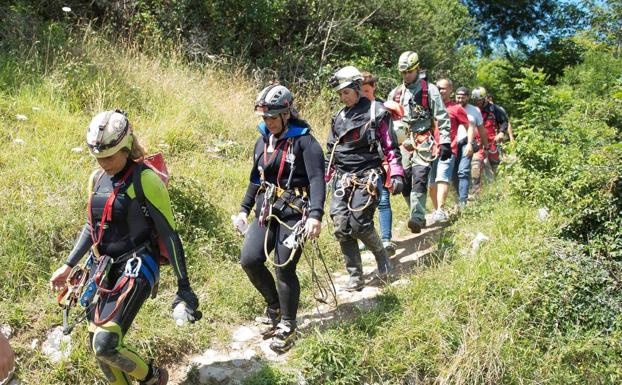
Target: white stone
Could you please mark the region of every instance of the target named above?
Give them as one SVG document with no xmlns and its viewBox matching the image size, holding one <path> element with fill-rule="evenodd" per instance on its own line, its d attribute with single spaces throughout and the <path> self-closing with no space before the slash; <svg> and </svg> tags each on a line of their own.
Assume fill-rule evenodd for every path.
<svg viewBox="0 0 622 385">
<path fill-rule="evenodd" d="M 38 344 L 39 344 L 39 340 L 38 339 L 34 339 L 31 341 L 30 348 L 33 350 L 37 350 Z"/>
<path fill-rule="evenodd" d="M 19 121 L 26 121 L 28 120 L 27 116 L 20 114 L 18 114 L 14 117 Z"/>
<path fill-rule="evenodd" d="M 480 232 L 478 232 L 474 239 L 473 239 L 471 243 L 471 247 L 472 253 L 475 253 L 483 242 L 489 241 L 489 239 L 487 236 Z"/>
<path fill-rule="evenodd" d="M 230 380 L 231 371 L 227 369 L 220 367 L 215 367 L 205 366 L 199 369 L 199 382 L 202 384 L 217 385 L 224 384 L 229 384 Z"/>
<path fill-rule="evenodd" d="M 79 153 L 83 151 L 83 148 L 81 147 L 75 147 L 70 150 L 75 153 Z"/>
<path fill-rule="evenodd" d="M 40 107 L 34 106 L 32 108 L 33 111 L 40 111 L 41 109 Z"/>
<path fill-rule="evenodd" d="M 10 339 L 13 333 L 13 330 L 11 326 L 9 325 L 4 325 L 0 326 L 0 333 L 4 335 L 7 339 Z"/>
<path fill-rule="evenodd" d="M 391 283 L 391 286 L 399 286 L 406 285 L 412 282 L 410 280 L 405 278 L 402 278 L 398 280 Z"/>
<path fill-rule="evenodd" d="M 22 139 L 18 138 L 16 139 L 14 139 L 13 143 L 16 144 L 20 145 L 24 145 L 25 143 L 26 142 Z"/>
<path fill-rule="evenodd" d="M 258 331 L 255 330 L 249 327 L 243 326 L 239 328 L 234 332 L 232 337 L 234 341 L 241 342 L 245 342 L 250 340 L 258 336 Z"/>
<path fill-rule="evenodd" d="M 546 220 L 549 216 L 549 209 L 546 207 L 542 207 L 544 208 L 539 208 L 537 212 L 537 216 L 539 220 L 540 221 L 542 222 Z"/>
<path fill-rule="evenodd" d="M 248 349 L 243 352 L 243 357 L 248 360 L 252 360 L 256 358 L 257 356 L 257 352 L 253 349 Z"/>
<path fill-rule="evenodd" d="M 71 339 L 69 335 L 65 336 L 62 331 L 63 329 L 60 325 L 51 331 L 48 335 L 47 339 L 42 345 L 42 353 L 48 356 L 51 361 L 55 363 L 68 358 L 71 352 Z"/>
</svg>

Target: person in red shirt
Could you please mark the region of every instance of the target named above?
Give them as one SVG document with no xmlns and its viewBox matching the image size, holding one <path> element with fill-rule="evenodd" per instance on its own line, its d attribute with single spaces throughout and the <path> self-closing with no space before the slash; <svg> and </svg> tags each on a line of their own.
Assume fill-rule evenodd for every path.
<svg viewBox="0 0 622 385">
<path fill-rule="evenodd" d="M 453 85 L 450 79 L 439 79 L 436 84 L 446 109 L 449 115 L 451 124 L 450 133 L 451 156 L 447 160 L 436 159 L 432 165 L 429 183 L 429 194 L 434 207 L 434 211 L 432 217 L 432 222 L 443 222 L 448 220 L 448 216 L 444 208 L 448 194 L 449 186 L 453 173 L 453 167 L 458 156 L 457 133 L 460 125 L 467 128 L 469 124 L 467 113 L 461 105 L 451 100 L 451 95 L 453 91 Z M 440 139 L 440 133 L 435 129 L 435 137 L 437 144 Z"/>
</svg>

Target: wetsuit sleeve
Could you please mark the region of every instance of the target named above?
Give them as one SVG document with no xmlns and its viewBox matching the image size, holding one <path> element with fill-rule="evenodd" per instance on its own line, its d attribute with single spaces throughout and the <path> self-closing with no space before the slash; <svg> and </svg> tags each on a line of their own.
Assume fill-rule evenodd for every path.
<svg viewBox="0 0 622 385">
<path fill-rule="evenodd" d="M 450 134 L 451 122 L 448 114 L 437 87 L 431 84 L 427 86 L 429 91 L 428 93 L 430 98 L 432 102 L 432 110 L 437 123 L 440 136 L 440 144 L 451 143 Z"/>
<path fill-rule="evenodd" d="M 87 222 L 83 227 L 81 232 L 77 239 L 75 244 L 66 261 L 65 264 L 72 267 L 76 266 L 82 258 L 88 251 L 92 245 L 92 240 L 90 235 L 91 225 Z"/>
<path fill-rule="evenodd" d="M 165 186 L 159 177 L 151 169 L 144 169 L 141 174 L 141 182 L 149 211 L 155 226 L 156 230 L 166 249 L 170 257 L 170 261 L 178 281 L 178 286 L 189 286 L 188 276 L 186 266 L 185 255 L 180 238 L 176 230 L 169 194 Z"/>
<path fill-rule="evenodd" d="M 261 181 L 257 163 L 259 158 L 260 143 L 261 139 L 256 142 L 254 149 L 254 156 L 253 165 L 251 170 L 249 184 L 246 191 L 245 195 L 241 204 L 240 211 L 249 214 L 253 207 L 254 206 L 257 193 L 259 190 Z"/>
<path fill-rule="evenodd" d="M 391 175 L 399 175 L 404 176 L 404 172 L 401 163 L 401 159 L 396 155 L 399 151 L 397 145 L 397 141 L 394 142 L 392 139 L 390 123 L 391 116 L 388 112 L 380 122 L 379 126 L 377 130 L 382 150 L 385 158 L 389 164 L 391 169 Z"/>
<path fill-rule="evenodd" d="M 326 194 L 326 185 L 324 179 L 325 167 L 324 163 L 325 161 L 322 149 L 320 145 L 314 137 L 310 135 L 306 135 L 301 138 L 301 148 L 306 172 L 309 183 L 309 217 L 321 221 L 324 213 L 324 206 Z"/>
<path fill-rule="evenodd" d="M 507 114 L 500 108 L 495 105 L 492 106 L 494 106 L 494 110 L 495 120 L 497 121 L 498 125 L 498 132 L 500 132 L 507 133 L 508 129 L 508 122 L 509 122 Z"/>
</svg>

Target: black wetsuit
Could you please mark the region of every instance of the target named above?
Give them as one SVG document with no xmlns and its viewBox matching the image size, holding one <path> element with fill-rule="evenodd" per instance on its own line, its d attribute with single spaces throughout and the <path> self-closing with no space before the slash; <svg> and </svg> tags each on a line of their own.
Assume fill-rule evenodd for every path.
<svg viewBox="0 0 622 385">
<path fill-rule="evenodd" d="M 175 228 L 168 193 L 163 183 L 152 170 L 129 160 L 123 170 L 111 177 L 100 170 L 93 174 L 90 182 L 92 187 L 91 212 L 91 220 L 86 223 L 77 241 L 66 262 L 70 266 L 75 266 L 94 243 L 91 234 L 91 229 L 96 239 L 98 237 L 105 205 L 109 196 L 125 175 L 129 175 L 119 189 L 113 202 L 111 219 L 107 221 L 98 246 L 99 254 L 112 257 L 114 261 L 107 276 L 105 287 L 111 289 L 123 278 L 127 260 L 132 257 L 134 252 L 141 260 L 142 267 L 131 289 L 120 304 L 119 310 L 114 316 L 110 316 L 124 290 L 114 294 L 107 295 L 102 293 L 97 304 L 100 320 L 111 319 L 98 327 L 94 322 L 95 308 L 89 314 L 91 343 L 100 367 L 110 382 L 114 384 L 131 384 L 130 376 L 141 381 L 149 374 L 149 365 L 132 350 L 124 346 L 123 339 L 139 310 L 159 278 L 159 269 L 151 236 L 156 229 L 171 258 L 171 264 L 181 285 L 189 286 L 183 248 Z M 134 173 L 140 172 L 140 178 L 148 211 L 144 211 L 136 195 L 133 183 Z M 93 262 L 92 276 L 98 263 Z M 144 212 L 150 213 L 148 218 Z M 132 171 L 128 173 L 130 166 Z"/>
<path fill-rule="evenodd" d="M 259 217 L 264 199 L 265 190 L 260 189 L 262 169 L 264 181 L 286 188 L 291 168 L 290 162 L 282 161 L 287 155 L 286 146 L 290 148 L 295 160 L 290 186 L 290 190 L 306 190 L 308 197 L 308 217 L 321 221 L 324 212 L 323 208 L 325 199 L 324 164 L 323 152 L 320 145 L 310 133 L 310 128 L 305 121 L 290 118 L 287 132 L 274 143 L 275 152 L 268 152 L 270 134 L 263 122 L 257 127 L 262 136 L 257 140 L 254 150 L 254 161 L 249 185 L 240 210 L 248 214 L 254 205 L 256 217 Z M 281 319 L 295 323 L 300 293 L 300 285 L 295 269 L 303 248 L 298 248 L 289 264 L 283 267 L 275 267 L 277 284 L 265 264 L 267 257 L 264 251 L 264 239 L 268 231 L 267 252 L 275 251 L 274 261 L 278 264 L 284 264 L 292 252 L 282 243 L 292 232 L 273 219 L 261 227 L 255 217 L 246 234 L 241 254 L 241 265 L 252 283 L 264 298 L 268 306 L 274 309 L 281 308 Z M 281 211 L 272 211 L 278 218 L 290 227 L 294 225 L 303 217 L 299 211 L 286 205 Z M 279 180 L 279 169 L 281 176 Z"/>
</svg>

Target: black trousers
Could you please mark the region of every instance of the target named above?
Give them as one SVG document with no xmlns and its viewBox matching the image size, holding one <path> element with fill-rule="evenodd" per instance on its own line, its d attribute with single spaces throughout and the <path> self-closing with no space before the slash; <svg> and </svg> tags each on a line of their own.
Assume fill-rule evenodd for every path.
<svg viewBox="0 0 622 385">
<path fill-rule="evenodd" d="M 378 264 L 386 264 L 387 255 L 380 238 L 374 226 L 374 214 L 379 202 L 379 196 L 376 183 L 372 190 L 377 192 L 372 196 L 366 188 L 356 187 L 342 188 L 342 180 L 337 175 L 334 179 L 330 207 L 330 215 L 334 223 L 334 234 L 339 242 L 345 260 L 346 268 L 350 275 L 359 277 L 363 275 L 361 256 L 357 243 L 357 239 L 361 240 L 374 255 Z M 362 183 L 367 182 L 367 178 L 360 179 Z"/>
<path fill-rule="evenodd" d="M 283 245 L 284 240 L 293 232 L 286 227 L 280 225 L 276 219 L 272 219 L 264 226 L 259 225 L 257 218 L 250 225 L 243 244 L 240 260 L 241 265 L 251 282 L 263 297 L 270 308 L 281 308 L 281 316 L 283 320 L 295 322 L 300 299 L 300 284 L 296 272 L 296 266 L 302 253 L 302 247 L 298 247 L 292 254 L 292 250 Z M 292 227 L 302 218 L 302 214 L 287 205 L 282 212 L 274 212 L 285 224 Z M 265 264 L 268 257 L 264 251 L 264 240 L 267 235 L 267 253 L 274 251 L 274 262 L 280 265 L 284 263 L 292 256 L 292 260 L 285 267 L 275 267 L 276 281 Z M 258 203 L 264 199 L 261 193 L 258 197 Z"/>
</svg>

